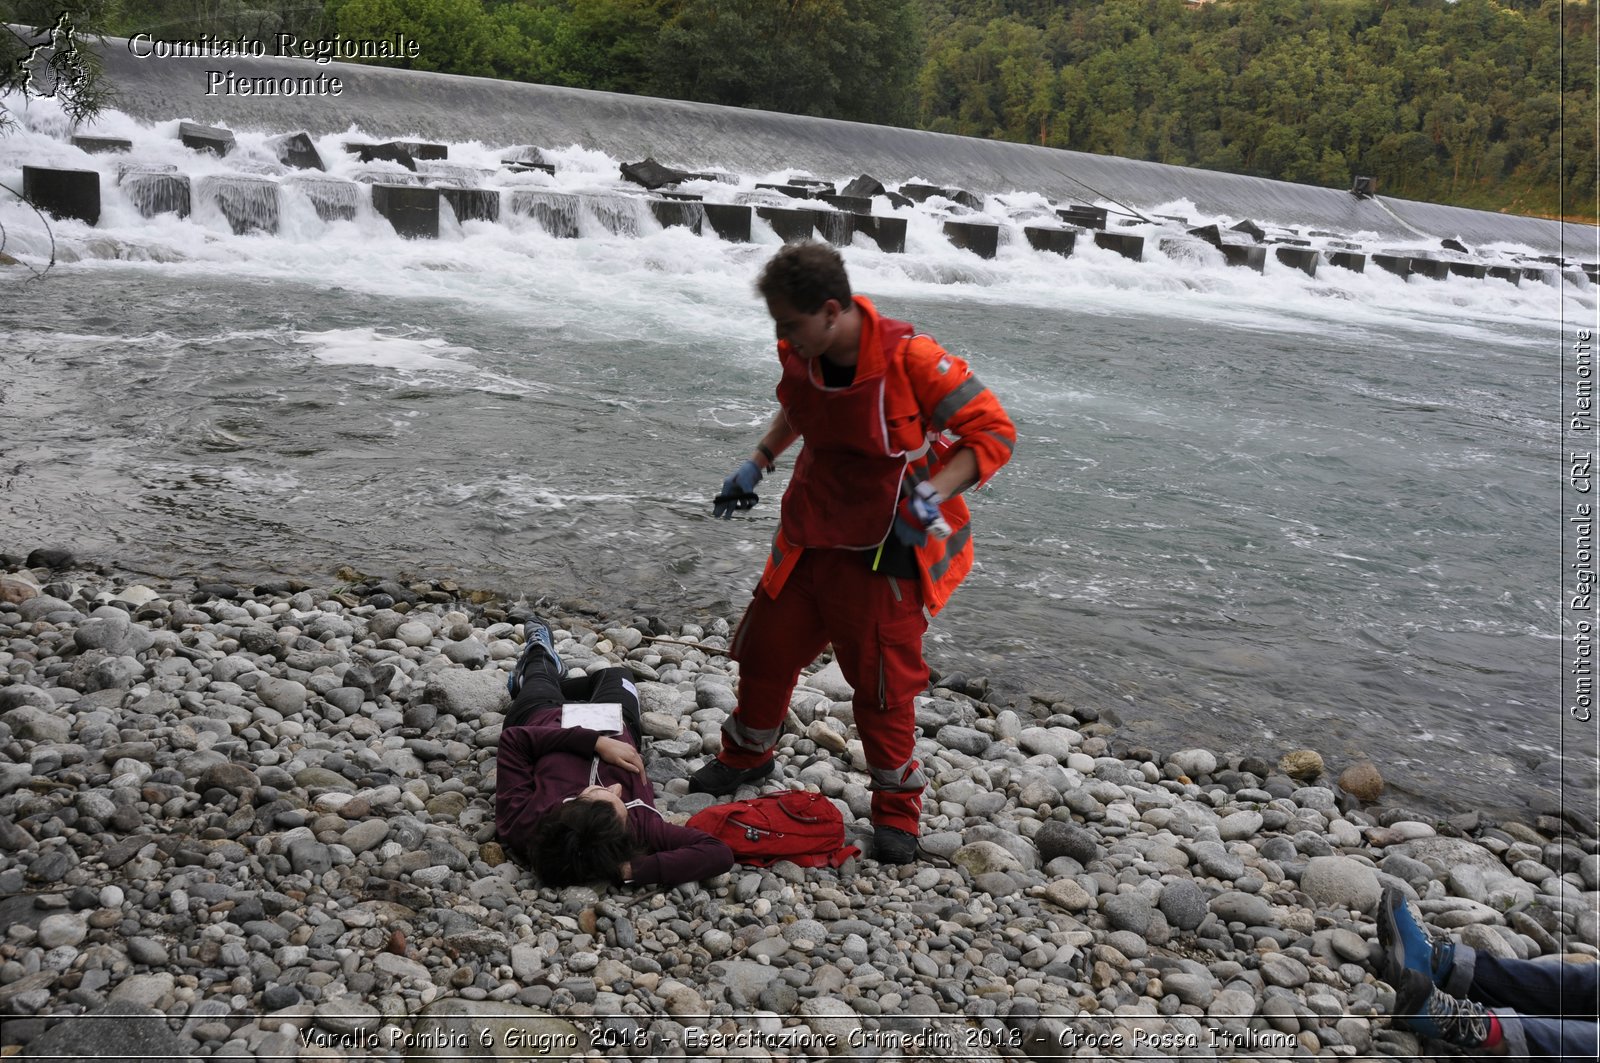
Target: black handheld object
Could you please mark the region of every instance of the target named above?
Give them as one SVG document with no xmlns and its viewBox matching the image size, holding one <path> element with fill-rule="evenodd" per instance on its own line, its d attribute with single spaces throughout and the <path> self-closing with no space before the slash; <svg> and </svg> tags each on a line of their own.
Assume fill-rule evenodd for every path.
<svg viewBox="0 0 1600 1063">
<path fill-rule="evenodd" d="M 758 503 L 759 497 L 755 492 L 742 492 L 736 490 L 717 495 L 713 501 L 713 516 L 725 519 L 731 519 L 735 512 L 740 512 L 750 509 Z"/>
</svg>

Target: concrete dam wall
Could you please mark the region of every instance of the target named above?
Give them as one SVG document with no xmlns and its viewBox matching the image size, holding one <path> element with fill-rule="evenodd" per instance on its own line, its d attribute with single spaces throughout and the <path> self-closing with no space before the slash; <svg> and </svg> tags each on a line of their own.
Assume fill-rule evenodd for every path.
<svg viewBox="0 0 1600 1063">
<path fill-rule="evenodd" d="M 799 167 L 822 177 L 847 179 L 864 172 L 890 184 L 916 178 L 984 193 L 1037 192 L 1064 202 L 1093 202 L 1103 197 L 1143 211 L 1184 199 L 1202 213 L 1348 234 L 1367 233 L 1380 240 L 1405 243 L 1452 238 L 1470 246 L 1511 243 L 1550 255 L 1592 256 L 1598 236 L 1594 227 L 1382 197 L 1359 199 L 1346 191 L 1063 150 L 904 129 L 704 104 L 343 63 L 319 64 L 300 58 L 138 58 L 123 39 L 106 38 L 102 49 L 106 77 L 117 95 L 113 107 L 144 121 L 187 119 L 241 129 L 328 134 L 358 126 L 368 135 L 554 147 L 581 145 L 626 161 L 651 156 L 672 167 L 727 169 L 741 174 Z M 340 79 L 340 95 L 243 95 L 236 88 L 243 79 L 315 79 L 320 75 Z M 233 89 L 209 71 L 235 75 Z"/>
</svg>

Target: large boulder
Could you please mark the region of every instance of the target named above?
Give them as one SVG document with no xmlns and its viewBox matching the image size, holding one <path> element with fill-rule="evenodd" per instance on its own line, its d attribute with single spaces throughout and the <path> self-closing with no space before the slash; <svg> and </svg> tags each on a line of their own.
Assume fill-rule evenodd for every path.
<svg viewBox="0 0 1600 1063">
<path fill-rule="evenodd" d="M 76 1020 L 56 1023 L 29 1043 L 24 1058 L 49 1058 L 61 1063 L 87 1063 L 92 1060 L 138 1059 L 146 1063 L 180 1063 L 191 1058 L 182 1040 L 168 1028 L 166 1017 L 151 1007 L 124 1000 L 114 1000 L 83 1014 Z"/>
<path fill-rule="evenodd" d="M 406 1059 L 421 1061 L 453 1061 L 461 1058 L 461 1045 L 470 1045 L 475 1058 L 530 1062 L 565 1060 L 585 1055 L 590 1047 L 590 1038 L 572 1023 L 534 1009 L 500 1002 L 444 998 L 425 1007 L 417 1016 L 407 1040 Z"/>
<path fill-rule="evenodd" d="M 693 177 L 691 173 L 664 166 L 650 156 L 641 162 L 620 164 L 621 176 L 625 179 L 652 191 L 667 185 L 680 183 Z"/>
<path fill-rule="evenodd" d="M 430 678 L 425 689 L 425 700 L 461 720 L 475 720 L 487 713 L 504 713 L 509 707 L 510 698 L 506 690 L 504 674 L 497 670 L 483 670 L 471 671 L 455 668 L 440 671 Z"/>
<path fill-rule="evenodd" d="M 325 171 L 326 167 L 307 133 L 299 133 L 282 135 L 269 139 L 268 145 L 282 164 L 295 168 Z"/>
<path fill-rule="evenodd" d="M 1346 856 L 1321 856 L 1311 858 L 1307 863 L 1300 880 L 1300 887 L 1319 907 L 1368 911 L 1375 907 L 1382 893 L 1375 869 L 1364 863 Z"/>
</svg>

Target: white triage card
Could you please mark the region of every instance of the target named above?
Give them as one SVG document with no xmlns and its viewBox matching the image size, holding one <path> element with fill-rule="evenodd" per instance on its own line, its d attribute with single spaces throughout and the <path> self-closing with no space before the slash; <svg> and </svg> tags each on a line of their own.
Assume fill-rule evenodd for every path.
<svg viewBox="0 0 1600 1063">
<path fill-rule="evenodd" d="M 623 729 L 622 703 L 571 703 L 563 705 L 562 724 L 564 728 L 580 727 L 603 733 L 620 733 Z"/>
</svg>

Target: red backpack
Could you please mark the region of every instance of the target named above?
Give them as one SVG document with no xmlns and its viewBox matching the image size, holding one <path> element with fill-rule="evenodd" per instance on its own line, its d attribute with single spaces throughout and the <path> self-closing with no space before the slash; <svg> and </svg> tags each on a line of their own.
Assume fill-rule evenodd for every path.
<svg viewBox="0 0 1600 1063">
<path fill-rule="evenodd" d="M 705 832 L 729 845 L 738 863 L 764 867 L 785 860 L 803 867 L 838 867 L 862 851 L 856 846 L 846 846 L 842 816 L 832 802 L 818 792 L 785 790 L 707 808 L 690 817 L 686 825 Z"/>
</svg>

